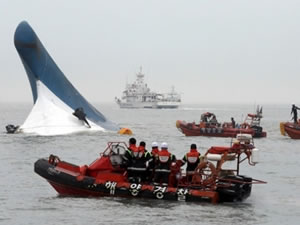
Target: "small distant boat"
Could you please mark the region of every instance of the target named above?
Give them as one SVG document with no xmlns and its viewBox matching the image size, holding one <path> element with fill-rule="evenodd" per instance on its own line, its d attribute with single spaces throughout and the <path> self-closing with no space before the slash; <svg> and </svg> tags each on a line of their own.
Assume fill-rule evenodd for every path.
<svg viewBox="0 0 300 225">
<path fill-rule="evenodd" d="M 180 120 L 176 120 L 176 126 L 178 130 L 187 136 L 198 136 L 221 137 L 234 137 L 238 134 L 249 134 L 256 138 L 263 137 L 267 137 L 267 134 L 260 125 L 260 121 L 262 117 L 262 106 L 260 109 L 258 106 L 256 114 L 248 114 L 245 119 L 244 123 L 235 126 L 230 122 L 218 123 L 214 114 L 209 112 L 207 112 L 201 115 L 201 120 L 199 124 L 197 124 L 194 122 L 188 123 L 184 121 Z"/>
<path fill-rule="evenodd" d="M 92 196 L 96 197 L 109 196 L 132 198 L 149 198 L 163 200 L 188 201 L 209 201 L 213 203 L 242 201 L 251 195 L 252 184 L 266 183 L 240 174 L 240 163 L 247 162 L 253 166 L 258 162 L 258 150 L 254 146 L 252 137 L 248 135 L 239 135 L 234 143 L 228 147 L 215 146 L 208 149 L 203 158 L 193 173 L 189 175 L 181 172 L 181 160 L 177 160 L 170 168 L 169 182 L 166 186 L 161 184 L 155 185 L 150 180 L 136 183 L 129 181 L 127 172 L 124 166 L 124 157 L 127 147 L 125 143 L 121 142 L 109 142 L 105 151 L 101 154 L 99 158 L 89 165 L 78 166 L 68 162 L 60 160 L 58 156 L 50 155 L 48 159 L 43 158 L 36 161 L 34 167 L 35 172 L 47 180 L 60 195 L 67 196 Z M 231 169 L 221 167 L 226 161 L 233 161 Z M 190 181 L 188 176 L 192 176 Z"/>
<path fill-rule="evenodd" d="M 293 139 L 300 139 L 300 125 L 299 123 L 287 122 L 281 122 L 280 124 L 280 128 L 281 134 L 285 136 L 286 134 Z"/>
<path fill-rule="evenodd" d="M 142 72 L 142 67 L 140 67 L 140 71 L 136 75 L 136 80 L 134 83 L 126 85 L 126 89 L 123 92 L 122 98 L 120 99 L 116 97 L 115 98 L 116 103 L 122 108 L 156 108 L 163 109 L 168 108 L 172 109 L 174 108 L 178 108 L 181 102 L 181 96 L 175 90 L 173 86 L 171 92 L 167 93 L 157 93 L 150 90 L 150 89 L 144 81 L 144 76 L 145 76 Z"/>
</svg>

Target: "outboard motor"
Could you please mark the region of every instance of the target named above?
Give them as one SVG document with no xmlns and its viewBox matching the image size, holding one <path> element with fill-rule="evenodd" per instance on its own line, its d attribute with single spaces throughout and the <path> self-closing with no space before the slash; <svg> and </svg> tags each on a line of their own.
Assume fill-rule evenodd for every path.
<svg viewBox="0 0 300 225">
<path fill-rule="evenodd" d="M 19 127 L 20 126 L 16 126 L 14 125 L 10 124 L 6 126 L 6 129 L 7 133 L 12 134 L 16 132 Z"/>
<path fill-rule="evenodd" d="M 74 113 L 72 114 L 80 120 L 83 121 L 87 124 L 90 129 L 91 127 L 87 120 L 86 119 L 86 114 L 84 112 L 83 108 L 82 107 L 76 108 Z"/>
</svg>

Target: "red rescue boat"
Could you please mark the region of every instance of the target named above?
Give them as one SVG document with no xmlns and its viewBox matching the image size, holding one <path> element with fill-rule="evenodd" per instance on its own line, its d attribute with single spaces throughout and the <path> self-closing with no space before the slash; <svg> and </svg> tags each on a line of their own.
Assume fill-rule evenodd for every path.
<svg viewBox="0 0 300 225">
<path fill-rule="evenodd" d="M 237 125 L 239 124 L 233 124 L 232 122 L 218 123 L 214 114 L 209 112 L 207 112 L 201 115 L 201 120 L 199 124 L 197 124 L 194 122 L 188 123 L 184 121 L 180 120 L 176 120 L 176 126 L 180 132 L 187 136 L 197 136 L 220 137 L 236 137 L 237 134 L 248 134 L 256 138 L 262 137 L 266 137 L 267 134 L 260 125 L 260 121 L 262 117 L 262 108 L 258 109 L 256 114 L 248 114 L 243 124 Z"/>
<path fill-rule="evenodd" d="M 56 156 L 52 155 L 45 159 L 40 159 L 35 162 L 34 168 L 35 172 L 47 180 L 60 195 L 75 196 L 109 196 L 162 199 L 166 200 L 189 201 L 210 201 L 214 203 L 228 201 L 240 201 L 250 196 L 253 183 L 266 183 L 239 174 L 239 164 L 247 159 L 250 165 L 255 165 L 256 161 L 257 150 L 247 137 L 239 136 L 238 142 L 229 147 L 211 147 L 207 152 L 192 175 L 192 179 L 187 179 L 187 175 L 180 170 L 181 160 L 173 164 L 171 168 L 171 173 L 169 177 L 169 182 L 167 186 L 159 185 L 155 185 L 150 181 L 146 181 L 139 183 L 132 183 L 128 181 L 126 168 L 122 168 L 123 160 L 123 156 L 127 148 L 126 144 L 122 142 L 109 142 L 105 151 L 101 153 L 99 158 L 89 165 L 78 166 L 61 160 Z M 233 170 L 222 169 L 222 165 L 227 161 L 231 161 L 236 160 L 236 166 Z"/>
<path fill-rule="evenodd" d="M 285 136 L 286 134 L 293 139 L 300 139 L 300 123 L 298 122 L 299 123 L 287 122 L 284 122 L 280 123 L 280 128 L 281 134 Z"/>
</svg>

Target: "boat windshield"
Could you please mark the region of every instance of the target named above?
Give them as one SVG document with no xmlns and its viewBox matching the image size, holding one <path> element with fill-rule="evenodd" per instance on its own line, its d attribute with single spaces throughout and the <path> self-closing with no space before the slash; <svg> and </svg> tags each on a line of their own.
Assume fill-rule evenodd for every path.
<svg viewBox="0 0 300 225">
<path fill-rule="evenodd" d="M 118 166 L 122 164 L 123 162 L 123 155 L 125 154 L 126 150 L 127 149 L 123 146 L 119 144 L 113 144 L 111 147 L 110 156 L 110 160 L 112 165 L 114 166 Z"/>
</svg>

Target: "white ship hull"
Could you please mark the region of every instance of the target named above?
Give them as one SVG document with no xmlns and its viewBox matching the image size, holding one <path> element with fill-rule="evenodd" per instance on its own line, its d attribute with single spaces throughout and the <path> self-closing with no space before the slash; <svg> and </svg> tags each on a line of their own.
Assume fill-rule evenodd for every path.
<svg viewBox="0 0 300 225">
<path fill-rule="evenodd" d="M 171 109 L 178 108 L 180 104 L 180 102 L 133 102 L 129 103 L 125 102 L 117 102 L 121 109 L 122 108 L 127 108 L 131 109 L 138 108 L 144 108 L 161 109 Z"/>
<path fill-rule="evenodd" d="M 173 109 L 174 108 L 178 108 L 180 104 L 180 102 L 157 102 L 156 104 L 156 108 L 169 108 Z"/>
<path fill-rule="evenodd" d="M 144 74 L 142 73 L 142 69 L 140 69 L 140 72 L 136 74 L 137 77 L 135 82 L 131 84 L 127 84 L 125 89 L 123 92 L 122 98 L 120 99 L 116 97 L 115 98 L 116 103 L 122 108 L 130 108 L 128 109 L 139 108 L 167 108 L 171 109 L 178 108 L 181 102 L 181 98 L 179 94 L 175 92 L 174 87 L 172 87 L 172 91 L 167 93 L 159 93 L 151 91 L 150 89 L 144 81 Z"/>
</svg>

